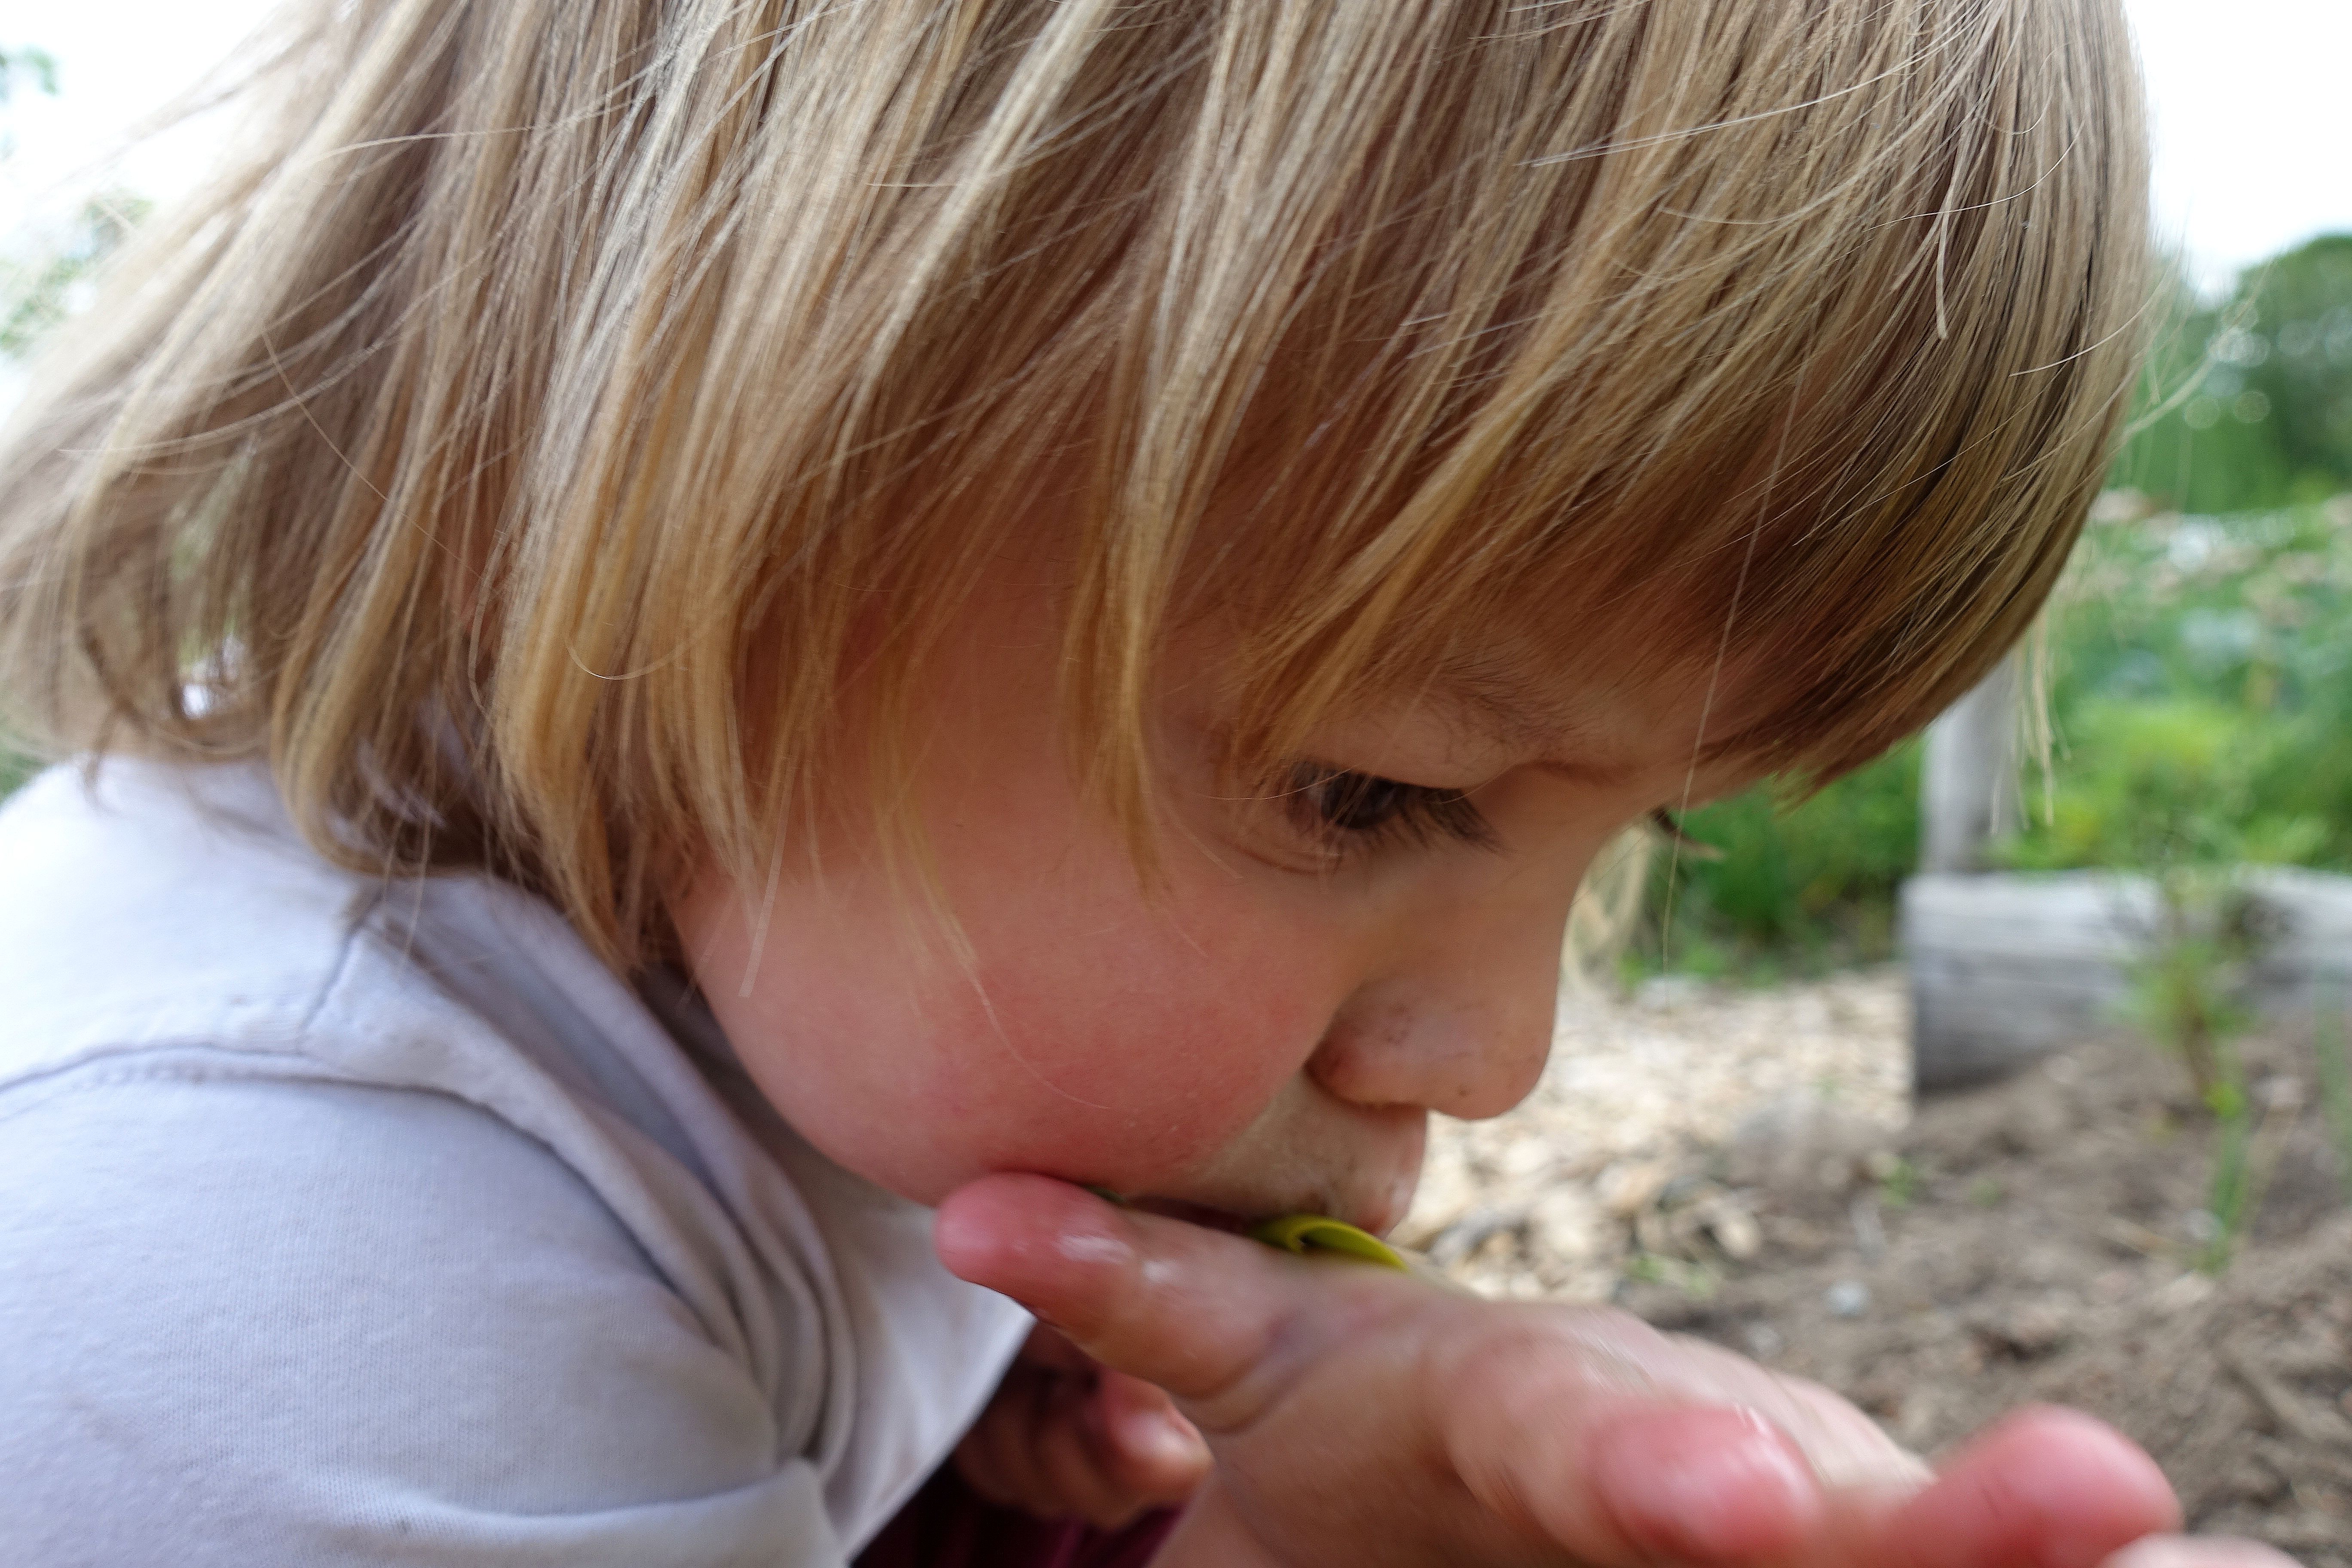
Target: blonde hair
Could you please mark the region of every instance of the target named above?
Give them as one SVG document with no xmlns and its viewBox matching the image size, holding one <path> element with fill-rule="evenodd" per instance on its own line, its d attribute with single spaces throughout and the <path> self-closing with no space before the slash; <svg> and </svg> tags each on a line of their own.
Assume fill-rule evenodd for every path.
<svg viewBox="0 0 2352 1568">
<path fill-rule="evenodd" d="M 1067 697 L 1081 757 L 1131 830 L 1150 817 L 1143 693 L 1164 634 L 1213 605 L 1240 637 L 1238 766 L 1265 769 L 1320 716 L 1479 657 L 1486 631 L 1554 660 L 1608 638 L 1685 666 L 1736 649 L 1762 677 L 1765 713 L 1708 745 L 1827 778 L 1921 724 L 2018 639 L 2052 584 L 2106 461 L 2147 291 L 2137 88 L 2117 0 L 309 0 L 251 89 L 269 109 L 243 161 L 202 200 L 152 232 L 36 390 L 0 458 L 0 688 L 43 745 L 268 758 L 299 822 L 330 854 L 397 870 L 484 864 L 547 890 L 614 963 L 638 963 L 660 932 L 663 881 L 706 847 L 753 879 L 839 776 L 851 710 L 870 708 L 886 783 L 908 686 L 982 562 L 1048 526 L 1024 507 L 1044 475 L 1066 488 Z"/>
</svg>

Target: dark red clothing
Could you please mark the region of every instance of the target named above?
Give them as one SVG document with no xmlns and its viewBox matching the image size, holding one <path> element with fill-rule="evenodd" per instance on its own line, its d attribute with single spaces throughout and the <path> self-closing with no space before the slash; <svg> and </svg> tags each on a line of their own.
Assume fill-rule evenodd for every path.
<svg viewBox="0 0 2352 1568">
<path fill-rule="evenodd" d="M 1152 1510 L 1116 1531 L 1103 1531 L 1076 1520 L 1047 1521 L 984 1501 L 964 1483 L 952 1462 L 943 1465 L 856 1559 L 856 1568 L 1146 1568 L 1177 1520 L 1177 1510 Z"/>
</svg>

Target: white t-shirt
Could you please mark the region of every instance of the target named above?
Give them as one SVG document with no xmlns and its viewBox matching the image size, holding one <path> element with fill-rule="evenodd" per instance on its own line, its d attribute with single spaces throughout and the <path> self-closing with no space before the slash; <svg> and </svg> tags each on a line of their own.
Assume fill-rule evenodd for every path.
<svg viewBox="0 0 2352 1568">
<path fill-rule="evenodd" d="M 882 1525 L 972 1421 L 1030 1322 L 1013 1303 L 954 1280 L 930 1253 L 929 1215 L 827 1163 L 751 1096 L 707 1013 L 676 983 L 638 994 L 608 973 L 548 904 L 483 876 L 386 883 L 335 869 L 300 845 L 260 770 L 107 763 L 93 795 L 79 772 L 52 769 L 0 809 L 0 1562 L 29 1568 L 356 1563 L 641 1568 L 841 1563 Z"/>
</svg>

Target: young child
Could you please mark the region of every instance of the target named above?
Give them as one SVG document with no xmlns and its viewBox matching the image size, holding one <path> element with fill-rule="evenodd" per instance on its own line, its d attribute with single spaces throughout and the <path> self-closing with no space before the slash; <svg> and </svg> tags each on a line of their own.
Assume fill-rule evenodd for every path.
<svg viewBox="0 0 2352 1568">
<path fill-rule="evenodd" d="M 1288 1258 L 1228 1231 L 1308 1210 L 1379 1231 L 1405 1209 L 1428 1111 L 1493 1115 L 1529 1089 L 1549 1047 L 1560 927 L 1584 868 L 1626 825 L 1786 769 L 1830 778 L 1925 722 L 2022 635 L 2063 560 L 2116 426 L 2144 299 L 2140 129 L 2116 0 L 311 0 L 289 15 L 252 93 L 268 107 L 236 170 L 146 247 L 60 351 L 0 457 L 0 679 L 22 730 L 61 758 L 0 814 L 0 1533 L 9 1563 L 559 1564 L 908 1563 L 2229 1564 L 2267 1553 L 2186 1539 L 2154 1467 L 2085 1418 L 2029 1412 L 1930 1474 L 1830 1394 L 1602 1311 L 1485 1303 L 1360 1263 Z"/>
</svg>

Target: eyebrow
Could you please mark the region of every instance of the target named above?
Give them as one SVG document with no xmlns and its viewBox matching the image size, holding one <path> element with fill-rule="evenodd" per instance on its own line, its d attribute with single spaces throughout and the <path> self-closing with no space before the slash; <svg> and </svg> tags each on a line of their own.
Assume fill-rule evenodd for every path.
<svg viewBox="0 0 2352 1568">
<path fill-rule="evenodd" d="M 1602 743 L 1585 712 L 1543 690 L 1519 672 L 1489 662 L 1458 665 L 1437 681 L 1437 692 L 1476 717 L 1480 727 L 1513 749 L 1549 751 L 1564 746 L 1585 749 L 1599 754 L 1571 759 L 1540 757 L 1532 765 L 1545 773 L 1584 784 L 1621 784 L 1636 771 L 1632 763 L 1619 760 L 1618 748 Z"/>
<path fill-rule="evenodd" d="M 1459 665 L 1442 673 L 1433 684 L 1435 691 L 1476 716 L 1483 730 L 1516 746 L 1528 746 L 1569 737 L 1584 728 L 1570 707 L 1542 690 L 1524 676 L 1490 662 Z"/>
</svg>

